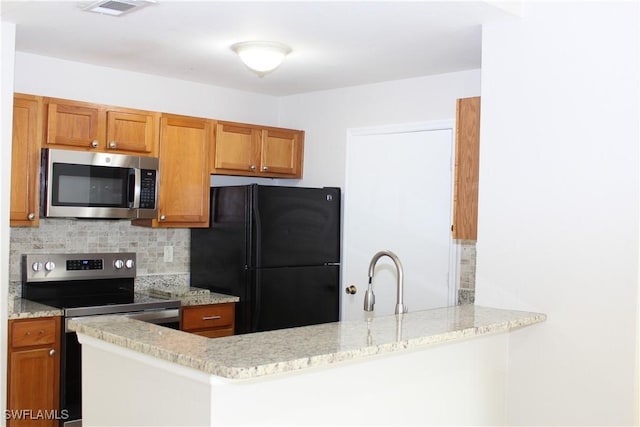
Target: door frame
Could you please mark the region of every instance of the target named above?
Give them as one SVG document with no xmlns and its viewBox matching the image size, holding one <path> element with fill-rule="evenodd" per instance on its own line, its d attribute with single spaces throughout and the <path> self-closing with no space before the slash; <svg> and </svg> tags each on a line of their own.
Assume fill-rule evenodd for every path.
<svg viewBox="0 0 640 427">
<path fill-rule="evenodd" d="M 451 183 L 450 220 L 453 221 L 453 209 L 455 185 L 455 120 L 451 119 L 401 124 L 396 124 L 356 128 L 351 128 L 347 129 L 347 134 L 345 166 L 345 189 L 344 193 L 343 210 L 347 205 L 347 201 L 349 194 L 348 188 L 346 188 L 346 179 L 348 175 L 349 162 L 348 155 L 349 151 L 348 147 L 353 142 L 353 137 L 362 136 L 417 132 L 445 130 L 451 130 L 451 157 L 450 161 Z M 459 284 L 460 282 L 460 271 L 459 271 L 461 252 L 452 234 L 450 232 L 448 290 L 448 306 L 457 306 Z M 341 283 L 343 290 L 346 286 L 346 283 Z M 345 223 L 347 213 L 345 209 L 344 214 Z M 345 253 L 344 247 L 341 247 L 341 253 Z M 341 245 L 344 246 L 345 239 L 341 239 L 342 241 Z M 343 281 L 344 277 L 340 279 Z"/>
</svg>

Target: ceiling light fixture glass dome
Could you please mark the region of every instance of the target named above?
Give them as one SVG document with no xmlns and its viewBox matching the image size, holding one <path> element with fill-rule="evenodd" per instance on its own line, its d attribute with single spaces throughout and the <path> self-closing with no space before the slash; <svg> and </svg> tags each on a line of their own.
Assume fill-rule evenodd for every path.
<svg viewBox="0 0 640 427">
<path fill-rule="evenodd" d="M 276 69 L 283 61 L 286 55 L 291 52 L 291 48 L 281 43 L 265 41 L 247 41 L 234 44 L 230 48 L 237 53 L 245 65 L 261 77 Z"/>
</svg>

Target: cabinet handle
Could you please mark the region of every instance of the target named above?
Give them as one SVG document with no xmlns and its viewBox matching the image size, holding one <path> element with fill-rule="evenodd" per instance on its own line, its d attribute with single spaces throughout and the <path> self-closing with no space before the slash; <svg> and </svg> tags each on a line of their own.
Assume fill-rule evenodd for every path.
<svg viewBox="0 0 640 427">
<path fill-rule="evenodd" d="M 165 221 L 166 219 L 166 215 L 162 214 L 160 217 L 160 221 Z"/>
<path fill-rule="evenodd" d="M 93 148 L 97 148 L 99 145 L 99 141 L 97 140 L 93 140 L 91 143 L 91 147 Z"/>
<path fill-rule="evenodd" d="M 53 357 L 53 355 L 54 357 L 56 353 L 55 349 L 50 349 L 49 354 L 49 356 Z"/>
<path fill-rule="evenodd" d="M 117 147 L 117 143 L 115 141 L 111 141 L 109 144 L 109 148 L 112 149 L 118 148 Z"/>
<path fill-rule="evenodd" d="M 347 294 L 352 295 L 356 294 L 357 290 L 356 286 L 354 285 L 349 285 L 345 290 Z"/>
<path fill-rule="evenodd" d="M 27 218 L 29 219 L 27 220 L 33 221 L 35 218 L 35 214 L 33 213 L 29 213 Z"/>
<path fill-rule="evenodd" d="M 251 165 L 250 168 L 251 171 L 256 171 L 256 165 Z"/>
<path fill-rule="evenodd" d="M 223 318 L 220 316 L 215 315 L 213 316 L 204 316 L 203 315 L 202 320 L 215 320 Z"/>
<path fill-rule="evenodd" d="M 263 171 L 265 172 L 269 170 L 269 167 L 267 166 L 263 166 L 262 168 L 262 172 Z"/>
</svg>

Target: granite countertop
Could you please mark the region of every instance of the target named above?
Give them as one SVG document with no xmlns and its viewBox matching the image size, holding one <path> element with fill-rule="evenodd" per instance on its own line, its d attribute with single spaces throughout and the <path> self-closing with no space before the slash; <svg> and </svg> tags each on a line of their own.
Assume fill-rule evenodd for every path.
<svg viewBox="0 0 640 427">
<path fill-rule="evenodd" d="M 198 288 L 189 288 L 188 292 L 180 292 L 180 296 L 175 292 L 160 296 L 147 290 L 135 291 L 135 302 L 143 302 L 153 299 L 166 299 L 179 300 L 182 307 L 187 306 L 216 304 L 232 302 L 238 302 L 239 298 L 235 296 L 221 294 Z M 8 320 L 19 319 L 34 318 L 56 316 L 60 316 L 64 315 L 64 310 L 59 308 L 52 307 L 19 297 L 9 298 Z"/>
<path fill-rule="evenodd" d="M 239 297 L 211 292 L 210 293 L 201 295 L 198 294 L 190 296 L 186 296 L 178 297 L 181 303 L 181 306 L 186 307 L 184 306 L 204 305 L 213 304 L 230 303 L 234 303 L 239 301 Z"/>
<path fill-rule="evenodd" d="M 192 287 L 185 288 L 179 287 L 174 288 L 168 287 L 162 288 L 151 288 L 145 291 L 147 294 L 153 297 L 163 299 L 179 300 L 182 306 L 217 304 L 233 302 L 238 302 L 240 297 L 211 292 L 207 289 Z"/>
<path fill-rule="evenodd" d="M 483 335 L 508 331 L 542 322 L 547 318 L 545 314 L 491 308 L 469 305 L 464 305 L 406 313 L 402 315 L 372 317 L 358 321 L 347 321 L 212 339 L 198 336 L 119 316 L 105 316 L 77 319 L 70 322 L 70 327 L 79 333 L 151 356 L 218 376 L 231 379 L 246 379 L 316 367 L 321 367 L 344 361 L 356 360 L 378 355 L 414 349 Z"/>
<path fill-rule="evenodd" d="M 55 308 L 18 297 L 9 299 L 8 314 L 8 320 L 45 317 L 58 316 L 63 316 L 63 310 L 59 308 Z"/>
</svg>

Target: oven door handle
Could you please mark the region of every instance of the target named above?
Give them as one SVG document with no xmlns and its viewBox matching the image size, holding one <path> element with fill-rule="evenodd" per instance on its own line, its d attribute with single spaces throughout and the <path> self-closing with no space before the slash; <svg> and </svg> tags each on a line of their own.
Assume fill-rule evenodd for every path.
<svg viewBox="0 0 640 427">
<path fill-rule="evenodd" d="M 143 321 L 148 323 L 159 324 L 179 322 L 179 308 L 169 309 L 147 310 L 138 312 L 130 313 L 122 313 L 122 316 L 137 320 Z"/>
<path fill-rule="evenodd" d="M 121 316 L 149 323 L 160 325 L 171 323 L 179 323 L 180 317 L 179 308 L 169 309 L 146 310 L 127 313 L 118 313 L 99 315 L 98 316 L 110 315 L 111 316 Z M 83 316 L 75 316 L 77 317 L 69 317 L 65 318 L 65 333 L 74 332 L 73 330 L 69 329 L 68 324 L 69 320 L 82 319 Z M 85 317 L 94 317 L 92 316 L 84 316 Z"/>
</svg>

